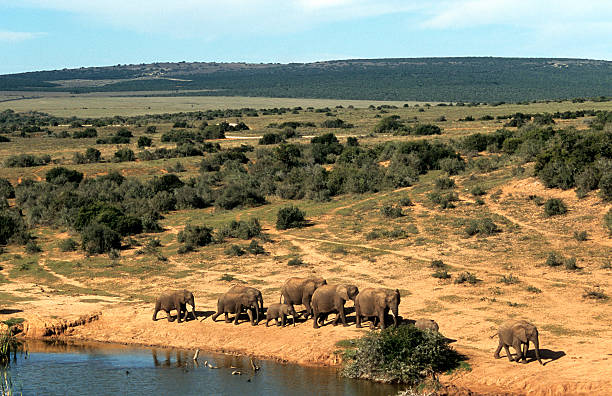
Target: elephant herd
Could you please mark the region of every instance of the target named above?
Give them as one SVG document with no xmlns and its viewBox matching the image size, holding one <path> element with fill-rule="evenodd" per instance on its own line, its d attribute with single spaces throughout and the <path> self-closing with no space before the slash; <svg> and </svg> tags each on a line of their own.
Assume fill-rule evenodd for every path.
<svg viewBox="0 0 612 396">
<path fill-rule="evenodd" d="M 369 288 L 359 291 L 358 287 L 350 284 L 332 285 L 322 278 L 307 278 L 291 277 L 282 285 L 280 303 L 273 303 L 266 309 L 266 327 L 273 318 L 277 325 L 285 327 L 291 315 L 293 326 L 298 315 L 293 305 L 305 306 L 304 319 L 313 318 L 313 326 L 316 330 L 327 318 L 330 313 L 335 313 L 334 326 L 341 320 L 343 325 L 347 327 L 345 304 L 350 300 L 354 301 L 356 327 L 361 329 L 363 320 L 371 320 L 371 328 L 378 326 L 382 329 L 386 328 L 386 317 L 390 310 L 393 315 L 393 326 L 398 327 L 398 309 L 401 299 L 399 289 Z M 217 299 L 217 310 L 212 316 L 213 322 L 223 313 L 227 323 L 231 322 L 228 314 L 234 314 L 233 321 L 237 326 L 241 313 L 246 312 L 252 325 L 257 325 L 264 316 L 263 294 L 256 288 L 236 285 L 232 287 Z M 521 320 L 503 323 L 495 334 L 499 339 L 499 345 L 493 357 L 500 358 L 499 353 L 504 347 L 510 361 L 525 362 L 530 341 L 534 344 L 536 359 L 542 364 L 539 353 L 538 329 L 531 323 Z M 154 322 L 159 311 L 166 311 L 169 322 L 174 320 L 169 312 L 176 310 L 179 323 L 191 313 L 196 320 L 194 295 L 186 289 L 162 294 L 156 301 L 153 317 Z M 420 319 L 413 323 L 418 329 L 425 330 L 438 331 L 438 324 L 430 319 Z M 509 350 L 510 345 L 518 352 L 515 360 Z M 187 308 L 187 304 L 193 308 L 190 313 Z"/>
</svg>

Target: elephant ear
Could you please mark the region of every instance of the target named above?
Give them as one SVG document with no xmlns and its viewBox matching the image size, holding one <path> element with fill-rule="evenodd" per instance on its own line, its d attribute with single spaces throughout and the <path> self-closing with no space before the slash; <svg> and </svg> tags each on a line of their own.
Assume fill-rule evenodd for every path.
<svg viewBox="0 0 612 396">
<path fill-rule="evenodd" d="M 336 291 L 339 296 L 346 301 L 350 300 L 349 299 L 347 287 L 345 285 L 341 285 L 337 287 Z"/>
<path fill-rule="evenodd" d="M 524 326 L 518 326 L 514 328 L 514 336 L 518 339 L 523 343 L 525 343 L 528 341 L 527 334 L 526 330 Z"/>
</svg>

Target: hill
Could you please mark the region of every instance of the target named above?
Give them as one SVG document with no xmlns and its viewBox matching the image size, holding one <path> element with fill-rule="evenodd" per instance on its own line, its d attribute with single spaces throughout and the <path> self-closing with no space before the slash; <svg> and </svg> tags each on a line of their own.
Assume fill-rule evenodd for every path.
<svg viewBox="0 0 612 396">
<path fill-rule="evenodd" d="M 598 60 L 551 58 L 526 58 L 463 57 L 451 58 L 354 59 L 309 63 L 271 64 L 223 63 L 161 63 L 99 67 L 32 72 L 0 76 L 0 91 L 50 91 L 80 93 L 101 92 L 155 91 L 151 95 L 206 95 L 349 99 L 488 102 L 513 102 L 612 95 L 612 62 Z"/>
</svg>

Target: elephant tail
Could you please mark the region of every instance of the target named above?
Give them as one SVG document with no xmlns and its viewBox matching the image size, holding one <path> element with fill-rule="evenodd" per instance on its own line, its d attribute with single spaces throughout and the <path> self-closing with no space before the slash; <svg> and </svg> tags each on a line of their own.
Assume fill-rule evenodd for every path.
<svg viewBox="0 0 612 396">
<path fill-rule="evenodd" d="M 498 333 L 496 333 L 492 335 L 488 338 L 492 339 L 497 336 L 498 336 Z"/>
</svg>

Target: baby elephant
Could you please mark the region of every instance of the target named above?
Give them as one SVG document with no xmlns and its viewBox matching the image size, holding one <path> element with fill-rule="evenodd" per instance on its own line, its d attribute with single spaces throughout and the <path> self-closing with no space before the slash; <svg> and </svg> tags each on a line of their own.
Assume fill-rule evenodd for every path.
<svg viewBox="0 0 612 396">
<path fill-rule="evenodd" d="M 292 315 L 293 321 L 293 326 L 295 326 L 295 319 L 297 314 L 292 304 L 274 303 L 269 306 L 267 310 L 266 317 L 266 327 L 269 327 L 269 320 L 275 319 L 278 326 L 282 324 L 282 327 L 285 327 L 287 318 L 290 315 Z"/>
<path fill-rule="evenodd" d="M 535 356 L 539 363 L 543 365 L 539 353 L 539 340 L 537 328 L 531 323 L 524 320 L 510 321 L 504 323 L 500 326 L 496 335 L 499 337 L 499 344 L 494 354 L 495 359 L 500 359 L 499 353 L 504 347 L 509 360 L 519 362 L 523 359 L 523 363 L 526 363 L 526 357 L 530 341 L 534 344 Z M 513 346 L 517 353 L 516 359 L 513 359 L 508 346 Z M 524 345 L 524 350 L 520 349 Z M 495 337 L 494 334 L 491 338 Z"/>
<path fill-rule="evenodd" d="M 177 311 L 178 324 L 180 323 L 183 316 L 183 311 L 185 314 L 185 321 L 189 313 L 186 306 L 186 304 L 192 305 L 192 314 L 194 319 L 196 319 L 194 296 L 189 290 L 178 290 L 176 291 L 164 293 L 157 298 L 153 315 L 153 321 L 157 320 L 156 319 L 157 314 L 161 309 L 167 313 L 168 321 L 170 322 L 174 320 L 170 314 L 173 309 Z"/>
<path fill-rule="evenodd" d="M 421 318 L 421 319 L 416 320 L 415 324 L 413 325 L 420 330 L 429 330 L 434 332 L 438 332 L 439 331 L 439 327 L 437 323 L 434 320 Z"/>
</svg>

